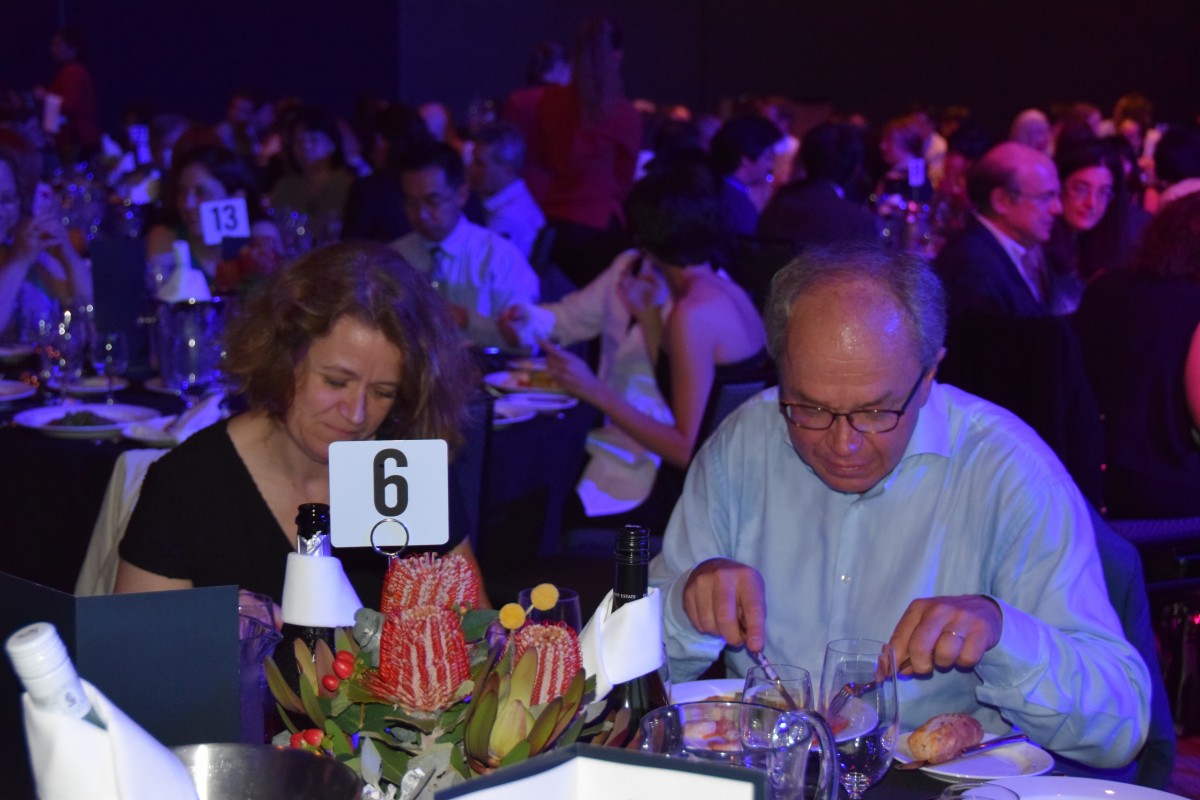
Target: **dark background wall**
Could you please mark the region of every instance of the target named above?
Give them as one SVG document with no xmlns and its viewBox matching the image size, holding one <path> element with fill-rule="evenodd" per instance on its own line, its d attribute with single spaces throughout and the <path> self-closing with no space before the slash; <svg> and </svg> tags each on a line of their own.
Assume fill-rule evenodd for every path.
<svg viewBox="0 0 1200 800">
<path fill-rule="evenodd" d="M 53 68 L 45 47 L 60 17 L 89 31 L 92 66 L 110 126 L 125 105 L 139 101 L 215 121 L 234 87 L 252 85 L 271 95 L 295 94 L 345 113 L 362 93 L 420 102 L 439 98 L 460 114 L 473 97 L 502 96 L 520 83 L 531 46 L 547 38 L 569 43 L 580 20 L 593 11 L 608 12 L 626 28 L 626 85 L 629 95 L 713 109 L 720 98 L 745 93 L 778 93 L 802 99 L 829 100 L 842 109 L 862 110 L 875 121 L 903 111 L 910 101 L 971 104 L 983 121 L 999 129 L 1022 107 L 1086 98 L 1108 111 L 1119 94 L 1138 89 L 1152 97 L 1162 120 L 1188 117 L 1200 108 L 1200 3 L 1195 0 L 1013 0 L 987 3 L 974 0 L 609 0 L 360 0 L 338 3 L 316 0 L 210 0 L 202 5 L 168 0 L 9 0 L 0 11 L 0 86 L 19 88 L 49 81 Z"/>
</svg>

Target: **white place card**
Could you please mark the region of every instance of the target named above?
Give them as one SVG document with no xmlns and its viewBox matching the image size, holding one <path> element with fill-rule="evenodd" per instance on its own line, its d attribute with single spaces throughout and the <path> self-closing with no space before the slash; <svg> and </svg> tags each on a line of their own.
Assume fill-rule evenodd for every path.
<svg viewBox="0 0 1200 800">
<path fill-rule="evenodd" d="M 225 238 L 250 238 L 250 224 L 245 197 L 230 197 L 225 199 L 203 202 L 200 206 L 200 218 L 204 243 L 208 245 L 218 244 Z"/>
<path fill-rule="evenodd" d="M 390 551 L 405 545 L 405 527 L 408 545 L 440 545 L 449 541 L 448 450 L 445 440 L 394 440 L 390 441 L 334 442 L 329 449 L 331 541 L 335 547 L 377 547 Z"/>
</svg>

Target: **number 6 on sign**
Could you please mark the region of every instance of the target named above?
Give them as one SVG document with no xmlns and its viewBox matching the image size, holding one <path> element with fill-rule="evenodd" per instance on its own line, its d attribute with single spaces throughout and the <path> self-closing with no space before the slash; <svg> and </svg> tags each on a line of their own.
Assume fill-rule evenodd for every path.
<svg viewBox="0 0 1200 800">
<path fill-rule="evenodd" d="M 393 441 L 335 442 L 329 448 L 331 539 L 334 547 L 361 547 L 374 546 L 391 550 L 407 545 L 436 545 L 449 541 L 448 484 L 448 447 L 443 440 L 397 440 Z M 386 520 L 396 520 L 402 524 L 379 524 Z"/>
</svg>

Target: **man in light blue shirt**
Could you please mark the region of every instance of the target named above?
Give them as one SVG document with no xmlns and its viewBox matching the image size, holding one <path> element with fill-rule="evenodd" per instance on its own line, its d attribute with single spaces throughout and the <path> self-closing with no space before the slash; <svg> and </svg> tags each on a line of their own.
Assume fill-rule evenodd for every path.
<svg viewBox="0 0 1200 800">
<path fill-rule="evenodd" d="M 1087 506 L 1060 462 L 1027 426 L 1003 409 L 934 380 L 945 331 L 945 297 L 934 273 L 922 262 L 869 250 L 812 251 L 777 274 L 766 314 L 769 346 L 779 368 L 780 385 L 750 401 L 731 416 L 696 456 L 666 534 L 663 553 L 652 563 L 651 580 L 664 592 L 664 628 L 675 681 L 694 679 L 728 644 L 727 665 L 739 675 L 751 664 L 750 651 L 761 651 L 774 661 L 804 666 L 818 679 L 827 641 L 852 636 L 891 642 L 897 661 L 912 660 L 899 686 L 902 728 L 914 728 L 936 713 L 966 711 L 997 734 L 1015 726 L 1052 751 L 1093 766 L 1116 767 L 1132 761 L 1147 735 L 1149 675 L 1138 653 L 1126 642 L 1107 596 Z"/>
</svg>

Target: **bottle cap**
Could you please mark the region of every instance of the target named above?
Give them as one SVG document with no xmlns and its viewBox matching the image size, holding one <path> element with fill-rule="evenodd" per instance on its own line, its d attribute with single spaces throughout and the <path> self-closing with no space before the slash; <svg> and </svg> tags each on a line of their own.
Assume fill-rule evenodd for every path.
<svg viewBox="0 0 1200 800">
<path fill-rule="evenodd" d="M 69 657 L 64 644 L 58 634 L 54 625 L 47 622 L 39 622 L 24 627 L 12 634 L 6 641 L 6 650 L 18 676 L 26 685 L 60 669 L 64 663 L 69 663 Z"/>
</svg>

